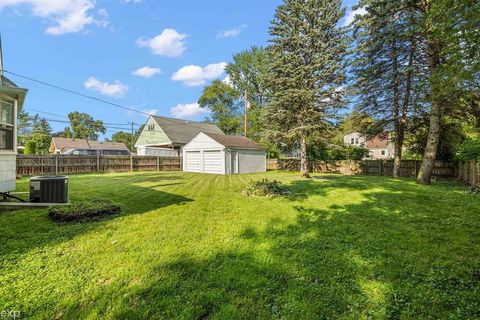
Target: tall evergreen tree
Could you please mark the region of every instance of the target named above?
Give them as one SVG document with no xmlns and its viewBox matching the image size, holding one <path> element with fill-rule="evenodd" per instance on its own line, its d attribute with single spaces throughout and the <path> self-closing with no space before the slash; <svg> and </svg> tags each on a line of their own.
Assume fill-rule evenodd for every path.
<svg viewBox="0 0 480 320">
<path fill-rule="evenodd" d="M 468 109 L 462 104 L 478 91 L 480 75 L 479 65 L 480 58 L 478 48 L 480 44 L 480 34 L 478 20 L 480 13 L 480 3 L 476 0 L 463 0 L 459 1 L 453 0 L 416 0 L 413 7 L 423 15 L 423 19 L 417 28 L 425 40 L 425 53 L 428 58 L 429 90 L 428 98 L 430 106 L 429 127 L 427 142 L 422 162 L 417 179 L 417 183 L 424 184 L 429 184 L 433 169 L 441 136 L 442 120 L 446 115 L 464 114 Z"/>
<path fill-rule="evenodd" d="M 338 26 L 339 20 L 344 16 L 345 10 L 341 8 L 341 0 L 286 0 L 277 9 L 270 29 L 271 43 L 269 50 L 270 64 L 266 79 L 269 88 L 271 92 L 271 97 L 266 114 L 266 123 L 269 127 L 270 134 L 290 141 L 297 140 L 300 146 L 301 172 L 302 176 L 308 177 L 307 154 L 307 143 L 308 137 L 321 132 L 327 130 L 329 120 L 336 110 L 344 105 L 342 90 L 345 80 L 345 72 L 344 60 L 349 43 L 345 29 Z"/>
<path fill-rule="evenodd" d="M 359 96 L 356 106 L 360 111 L 369 114 L 376 120 L 375 125 L 371 130 L 371 134 L 377 134 L 386 130 L 393 131 L 394 149 L 394 162 L 393 175 L 398 178 L 406 129 L 409 115 L 422 108 L 421 90 L 415 90 L 422 86 L 424 79 L 422 70 L 425 66 L 425 59 L 417 48 L 419 47 L 418 40 L 415 30 L 419 18 L 415 11 L 410 9 L 407 4 L 408 0 L 391 1 L 377 0 L 363 0 L 356 6 L 366 8 L 366 14 L 356 17 L 353 27 L 355 41 L 357 45 L 354 57 L 353 69 L 356 92 Z"/>
</svg>

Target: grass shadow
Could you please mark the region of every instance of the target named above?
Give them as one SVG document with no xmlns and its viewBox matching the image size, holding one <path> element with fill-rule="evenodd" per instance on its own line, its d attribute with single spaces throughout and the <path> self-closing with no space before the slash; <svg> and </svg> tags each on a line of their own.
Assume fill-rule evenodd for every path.
<svg viewBox="0 0 480 320">
<path fill-rule="evenodd" d="M 183 196 L 160 190 L 153 187 L 142 187 L 137 184 L 146 182 L 155 183 L 163 181 L 178 181 L 182 177 L 157 174 L 136 176 L 131 176 L 127 179 L 122 179 L 116 176 L 104 174 L 101 180 L 93 175 L 73 176 L 70 180 L 69 186 L 70 190 L 70 199 L 73 203 L 85 201 L 87 202 L 93 199 L 109 199 L 121 207 L 121 213 L 106 217 L 81 222 L 61 223 L 51 221 L 48 217 L 48 209 L 24 209 L 7 212 L 0 214 L 0 259 L 14 259 L 33 249 L 37 250 L 45 246 L 58 244 L 72 239 L 79 235 L 90 232 L 106 225 L 109 221 L 131 215 L 140 214 L 170 206 L 184 205 L 194 200 Z M 18 187 L 26 189 L 26 181 L 22 181 Z"/>
</svg>

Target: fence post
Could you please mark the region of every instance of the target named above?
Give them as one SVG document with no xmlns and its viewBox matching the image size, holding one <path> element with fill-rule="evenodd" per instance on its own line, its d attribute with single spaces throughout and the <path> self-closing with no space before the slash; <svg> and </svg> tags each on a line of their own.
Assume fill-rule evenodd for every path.
<svg viewBox="0 0 480 320">
<path fill-rule="evenodd" d="M 134 156 L 130 155 L 130 171 L 133 171 L 133 157 Z"/>
<path fill-rule="evenodd" d="M 96 163 L 96 171 L 99 172 L 100 170 L 100 155 L 97 154 Z"/>
<path fill-rule="evenodd" d="M 473 177 L 472 182 L 472 186 L 475 187 L 476 187 L 477 183 L 477 166 L 475 160 L 471 160 L 472 168 L 473 166 L 472 171 Z"/>
<path fill-rule="evenodd" d="M 380 160 L 380 176 L 383 176 L 384 174 L 384 167 L 383 160 Z"/>
<path fill-rule="evenodd" d="M 160 171 L 160 158 L 161 157 L 157 156 L 157 171 Z"/>
<path fill-rule="evenodd" d="M 58 157 L 56 154 L 55 159 L 55 175 L 58 175 L 59 171 L 58 164 Z"/>
</svg>

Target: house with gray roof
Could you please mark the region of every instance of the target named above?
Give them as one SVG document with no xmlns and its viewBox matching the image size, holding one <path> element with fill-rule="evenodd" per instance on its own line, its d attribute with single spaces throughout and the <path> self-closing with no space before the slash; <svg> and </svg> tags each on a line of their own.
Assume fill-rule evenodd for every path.
<svg viewBox="0 0 480 320">
<path fill-rule="evenodd" d="M 53 154 L 80 155 L 95 155 L 99 154 L 106 155 L 130 155 L 130 152 L 128 148 L 124 143 L 107 141 L 96 141 L 85 139 L 68 138 L 58 137 L 53 137 L 51 141 L 49 152 Z"/>
<path fill-rule="evenodd" d="M 219 134 L 224 134 L 216 125 L 212 124 L 159 116 L 149 116 L 135 144 L 138 155 L 162 155 L 167 154 L 164 152 L 170 152 L 170 155 L 180 156 L 182 147 L 188 143 L 193 138 L 201 132 Z"/>
</svg>

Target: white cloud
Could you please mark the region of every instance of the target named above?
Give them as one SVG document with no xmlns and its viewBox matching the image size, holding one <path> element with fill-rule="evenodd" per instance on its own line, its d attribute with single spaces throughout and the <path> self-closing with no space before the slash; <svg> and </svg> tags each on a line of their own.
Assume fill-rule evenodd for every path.
<svg viewBox="0 0 480 320">
<path fill-rule="evenodd" d="M 159 110 L 157 109 L 148 109 L 146 110 L 142 110 L 142 112 L 147 114 L 150 115 L 155 115 L 157 114 Z"/>
<path fill-rule="evenodd" d="M 367 12 L 364 6 L 355 10 L 350 10 L 346 16 L 345 19 L 343 26 L 348 26 L 352 24 L 356 15 L 361 15 L 359 16 L 366 14 Z"/>
<path fill-rule="evenodd" d="M 118 98 L 123 97 L 129 89 L 127 86 L 117 81 L 115 83 L 111 84 L 99 80 L 94 77 L 89 77 L 84 83 L 85 88 L 93 90 L 98 92 L 103 95 Z"/>
<path fill-rule="evenodd" d="M 222 75 L 227 64 L 226 62 L 219 62 L 221 63 L 210 64 L 203 68 L 199 66 L 193 65 L 188 65 L 181 68 L 172 75 L 171 79 L 175 81 L 179 81 L 183 82 L 186 86 L 196 86 L 205 84 L 207 80 L 211 80 L 217 78 Z"/>
<path fill-rule="evenodd" d="M 162 71 L 158 68 L 148 66 L 144 66 L 144 67 L 139 68 L 132 73 L 134 75 L 142 77 L 149 78 L 157 74 L 160 74 L 161 72 Z"/>
<path fill-rule="evenodd" d="M 229 77 L 228 73 L 222 81 L 226 84 L 230 86 L 232 86 L 232 82 L 230 76 Z"/>
<path fill-rule="evenodd" d="M 146 47 L 150 48 L 151 52 L 156 55 L 160 55 L 170 57 L 176 57 L 181 55 L 185 50 L 185 46 L 184 41 L 187 36 L 188 35 L 179 33 L 175 29 L 168 28 L 164 30 L 163 29 L 162 33 L 152 38 L 146 38 L 142 37 L 136 40 L 136 45 L 142 48 Z"/>
<path fill-rule="evenodd" d="M 200 107 L 201 106 L 197 103 L 191 103 L 187 104 L 178 104 L 170 109 L 170 112 L 174 117 L 184 119 L 195 117 L 201 115 L 208 113 L 208 109 Z"/>
<path fill-rule="evenodd" d="M 31 6 L 33 15 L 46 19 L 52 23 L 45 31 L 47 34 L 56 35 L 60 35 L 68 33 L 73 33 L 82 31 L 88 25 L 94 24 L 101 27 L 108 25 L 108 12 L 104 9 L 96 10 L 96 15 L 94 14 L 95 4 L 95 0 L 0 0 L 0 10 L 7 7 L 12 7 L 20 5 L 27 5 Z"/>
<path fill-rule="evenodd" d="M 245 27 L 246 29 L 246 25 L 242 24 L 244 25 L 241 25 L 232 29 L 221 31 L 217 34 L 217 38 L 233 38 L 238 36 Z"/>
</svg>

